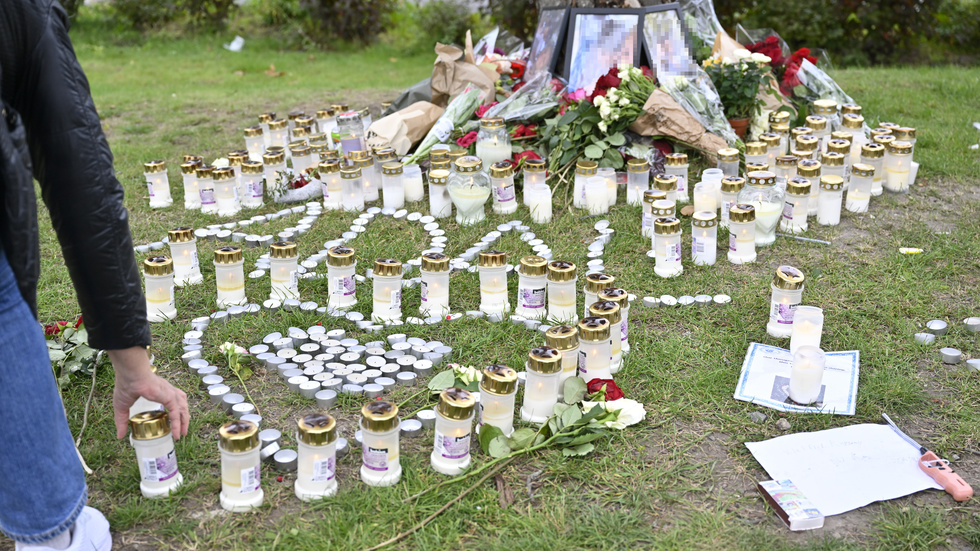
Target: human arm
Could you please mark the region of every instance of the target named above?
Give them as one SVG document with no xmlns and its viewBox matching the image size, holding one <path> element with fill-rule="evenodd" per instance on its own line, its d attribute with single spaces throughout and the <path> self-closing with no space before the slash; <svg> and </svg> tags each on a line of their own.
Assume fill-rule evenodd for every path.
<svg viewBox="0 0 980 551">
<path fill-rule="evenodd" d="M 108 350 L 107 353 L 113 365 L 115 373 L 115 382 L 113 398 L 114 417 L 117 430 L 117 438 L 123 438 L 126 433 L 129 416 L 129 409 L 140 396 L 162 404 L 168 412 L 173 436 L 177 440 L 188 432 L 189 413 L 186 394 L 152 372 L 147 352 L 143 347 L 132 347 L 126 349 Z"/>
</svg>

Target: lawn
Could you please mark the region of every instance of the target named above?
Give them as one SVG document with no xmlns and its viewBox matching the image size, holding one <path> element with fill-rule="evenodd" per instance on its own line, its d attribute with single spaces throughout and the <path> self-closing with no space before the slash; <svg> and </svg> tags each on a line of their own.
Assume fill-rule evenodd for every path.
<svg viewBox="0 0 980 551">
<path fill-rule="evenodd" d="M 980 374 L 940 363 L 940 346 L 960 348 L 967 358 L 980 357 L 980 341 L 959 326 L 960 319 L 980 313 L 980 202 L 978 153 L 967 148 L 980 137 L 973 127 L 980 69 L 953 67 L 840 70 L 834 75 L 872 121 L 893 121 L 918 128 L 919 178 L 911 194 L 878 196 L 868 214 L 845 213 L 839 227 L 812 226 L 806 236 L 832 242 L 829 246 L 783 239 L 760 252 L 757 264 L 702 267 L 687 262 L 683 276 L 665 281 L 653 275 L 648 241 L 639 235 L 640 209 L 619 203 L 606 218 L 617 232 L 605 255 L 607 271 L 638 297 L 727 293 L 734 299 L 727 308 L 644 309 L 637 301 L 630 313 L 632 351 L 617 379 L 627 395 L 646 404 L 647 421 L 599 442 L 593 455 L 571 459 L 549 450 L 515 462 L 395 549 L 591 549 L 675 548 L 680 549 L 963 549 L 980 546 L 980 508 L 975 499 L 961 505 L 942 492 L 929 491 L 828 518 L 824 529 L 799 534 L 786 530 L 758 496 L 754 484 L 769 478 L 742 444 L 782 435 L 775 422 L 785 416 L 794 432 L 880 422 L 883 411 L 953 464 L 966 481 L 980 485 Z M 135 245 L 160 240 L 171 227 L 215 224 L 215 218 L 183 210 L 179 191 L 173 208 L 151 211 L 141 172 L 144 160 L 167 159 L 173 190 L 179 183 L 177 159 L 190 152 L 212 159 L 243 146 L 242 131 L 263 111 L 313 110 L 343 100 L 355 107 L 374 106 L 429 75 L 432 55 L 405 57 L 382 45 L 337 53 L 284 52 L 267 40 L 249 41 L 239 54 L 221 48 L 232 36 L 172 40 L 154 39 L 122 47 L 96 29 L 81 27 L 72 34 L 124 183 Z M 293 476 L 264 472 L 265 506 L 251 514 L 225 514 L 217 504 L 220 485 L 217 428 L 226 420 L 180 361 L 180 341 L 190 319 L 215 310 L 213 282 L 177 291 L 178 322 L 152 326 L 159 372 L 188 392 L 192 415 L 190 434 L 176 445 L 185 486 L 172 498 L 153 502 L 140 497 L 136 462 L 128 442 L 115 440 L 111 417 L 111 372 L 100 369 L 81 451 L 94 473 L 89 479 L 92 504 L 107 514 L 121 549 L 359 549 L 371 547 L 414 525 L 457 496 L 467 484 L 441 488 L 408 505 L 401 500 L 444 479 L 427 465 L 432 433 L 402 443 L 403 482 L 390 489 L 369 488 L 358 481 L 359 449 L 339 464 L 340 495 L 311 506 L 293 497 Z M 770 279 L 779 264 L 792 264 L 808 274 L 804 303 L 825 309 L 824 349 L 862 352 L 856 416 L 784 415 L 731 398 L 748 343 L 787 344 L 766 334 Z M 407 326 L 385 331 L 445 341 L 462 364 L 505 363 L 520 370 L 527 351 L 544 339 L 515 325 L 469 320 L 427 328 Z M 227 340 L 253 345 L 269 332 L 317 324 L 342 327 L 366 341 L 351 323 L 284 311 L 236 320 L 206 332 L 206 357 L 223 366 L 216 346 Z M 43 265 L 39 300 L 42 323 L 75 318 L 78 309 L 53 231 L 42 222 Z M 375 257 L 413 258 L 428 242 L 420 225 L 385 217 L 354 243 L 361 273 Z M 263 373 L 247 382 L 267 427 L 279 428 L 292 448 L 294 419 L 315 406 L 287 391 L 279 379 Z M 560 257 L 584 266 L 595 220 L 562 210 L 552 225 L 532 228 Z M 448 253 L 455 256 L 502 221 L 530 217 L 523 206 L 517 215 L 497 216 L 468 229 L 447 221 Z M 303 258 L 346 230 L 354 216 L 328 212 L 299 243 Z M 451 277 L 453 311 L 476 310 L 479 300 L 477 277 L 462 272 Z M 90 382 L 79 378 L 64 391 L 72 432 L 80 429 Z M 934 346 L 918 346 L 911 337 L 931 319 L 946 319 L 954 328 Z M 360 401 L 346 398 L 333 409 L 344 437 L 352 441 Z M 531 250 L 510 234 L 498 245 L 515 260 Z M 268 280 L 247 286 L 249 300 L 258 303 L 268 296 Z M 198 243 L 206 283 L 214 277 L 209 246 Z M 302 283 L 303 300 L 325 302 L 322 286 Z M 404 401 L 417 390 L 398 386 L 392 399 Z M 418 308 L 418 294 L 407 291 L 405 312 Z M 403 408 L 411 413 L 427 403 L 418 396 Z M 922 255 L 900 255 L 898 247 L 921 247 Z M 246 271 L 261 252 L 246 249 Z M 769 416 L 762 424 L 748 418 L 757 410 Z M 356 310 L 369 314 L 370 302 L 362 299 Z M 279 231 L 291 222 L 276 221 L 268 229 Z M 259 213 L 278 210 L 268 203 Z M 475 466 L 488 459 L 478 452 Z"/>
</svg>

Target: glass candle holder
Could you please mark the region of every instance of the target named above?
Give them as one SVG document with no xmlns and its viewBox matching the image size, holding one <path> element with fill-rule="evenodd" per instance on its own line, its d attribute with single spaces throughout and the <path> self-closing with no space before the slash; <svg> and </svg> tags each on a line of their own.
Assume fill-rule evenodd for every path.
<svg viewBox="0 0 980 551">
<path fill-rule="evenodd" d="M 174 273 L 173 262 L 169 257 L 162 255 L 148 258 L 143 263 L 147 317 L 148 321 L 156 323 L 174 319 L 177 313 L 174 298 Z"/>
<path fill-rule="evenodd" d="M 297 420 L 297 475 L 294 487 L 296 497 L 303 501 L 314 501 L 335 495 L 337 491 L 336 468 L 336 444 L 338 436 L 335 418 L 326 413 L 310 413 Z"/>
<path fill-rule="evenodd" d="M 199 166 L 196 169 L 196 177 L 197 181 L 202 213 L 207 214 L 216 214 L 218 211 L 215 194 L 215 187 L 213 178 L 213 174 L 216 169 L 212 166 Z"/>
<path fill-rule="evenodd" d="M 405 191 L 403 183 L 403 164 L 396 162 L 390 162 L 382 165 L 382 188 L 383 206 L 386 208 L 399 209 L 403 207 L 405 203 Z"/>
<path fill-rule="evenodd" d="M 449 290 L 450 276 L 449 256 L 435 251 L 422 255 L 421 264 L 421 280 L 420 289 L 421 301 L 419 311 L 421 316 L 426 317 L 435 316 L 444 317 L 450 313 L 449 302 Z"/>
<path fill-rule="evenodd" d="M 806 178 L 794 177 L 789 180 L 787 184 L 784 207 L 779 227 L 783 231 L 795 234 L 806 232 L 808 228 L 808 214 L 810 198 L 810 180 Z"/>
<path fill-rule="evenodd" d="M 165 411 L 151 411 L 136 414 L 129 419 L 131 438 L 139 468 L 140 478 L 140 489 L 143 496 L 150 499 L 165 497 L 181 486 L 183 478 L 179 471 L 168 415 Z"/>
<path fill-rule="evenodd" d="M 430 215 L 437 219 L 446 218 L 452 216 L 452 201 L 449 194 L 447 185 L 449 174 L 449 170 L 433 170 L 428 173 Z"/>
<path fill-rule="evenodd" d="M 288 148 L 289 136 L 288 121 L 284 119 L 278 119 L 268 122 L 268 133 L 270 137 L 270 142 L 266 147 L 267 151 L 271 147 L 282 147 L 284 154 Z"/>
<path fill-rule="evenodd" d="M 397 405 L 391 402 L 377 400 L 362 407 L 360 424 L 362 436 L 362 465 L 360 469 L 361 481 L 370 486 L 391 486 L 399 482 L 401 474 L 399 442 L 400 424 Z"/>
<path fill-rule="evenodd" d="M 674 217 L 661 217 L 654 220 L 654 230 L 653 249 L 655 253 L 655 265 L 654 270 L 657 275 L 664 278 L 676 277 L 684 271 L 681 261 L 681 231 L 680 220 Z"/>
<path fill-rule="evenodd" d="M 666 195 L 666 199 L 675 203 L 676 205 L 678 196 L 677 187 L 677 176 L 670 174 L 662 173 L 654 176 L 654 190 L 663 191 Z"/>
<path fill-rule="evenodd" d="M 717 247 L 717 233 L 718 219 L 717 214 L 713 211 L 699 211 L 694 213 L 692 220 L 692 259 L 695 265 L 714 265 L 716 261 Z"/>
<path fill-rule="evenodd" d="M 601 317 L 588 317 L 583 319 L 577 324 L 579 345 L 578 356 L 578 376 L 587 382 L 597 378 L 612 379 L 611 366 L 612 352 L 611 347 L 609 322 Z"/>
<path fill-rule="evenodd" d="M 627 161 L 627 189 L 626 200 L 628 205 L 635 206 L 640 206 L 642 202 L 643 193 L 649 189 L 649 180 L 650 166 L 646 159 L 639 158 L 635 158 Z"/>
<path fill-rule="evenodd" d="M 836 225 L 840 224 L 841 207 L 843 195 L 843 178 L 835 175 L 826 175 L 821 177 L 820 182 L 821 189 L 817 215 L 817 222 L 822 225 Z"/>
<path fill-rule="evenodd" d="M 214 169 L 213 174 L 214 196 L 218 216 L 232 216 L 240 212 L 241 207 L 238 184 L 233 169 L 229 167 L 223 167 Z"/>
<path fill-rule="evenodd" d="M 337 127 L 336 131 L 342 153 L 345 157 L 349 157 L 352 151 L 364 151 L 364 139 L 365 129 L 360 114 L 354 110 L 342 113 L 336 117 L 337 121 Z"/>
<path fill-rule="evenodd" d="M 144 174 L 149 196 L 149 204 L 150 208 L 163 208 L 171 206 L 173 202 L 170 189 L 167 170 L 164 161 L 158 160 L 144 163 Z"/>
<path fill-rule="evenodd" d="M 276 113 L 272 112 L 269 112 L 258 115 L 259 126 L 262 130 L 263 142 L 264 147 L 266 148 L 273 144 L 271 142 L 271 135 L 269 125 L 270 121 L 276 120 Z"/>
<path fill-rule="evenodd" d="M 529 353 L 526 368 L 523 403 L 521 410 L 521 419 L 526 422 L 540 424 L 545 422 L 554 412 L 554 406 L 557 404 L 561 371 L 561 359 L 562 355 L 558 350 L 545 346 L 533 348 Z"/>
<path fill-rule="evenodd" d="M 588 317 L 599 317 L 609 322 L 610 334 L 610 372 L 614 374 L 619 370 L 622 362 L 622 337 L 621 332 L 622 314 L 619 304 L 615 302 L 602 300 L 594 303 L 590 306 Z"/>
<path fill-rule="evenodd" d="M 260 125 L 244 128 L 244 135 L 245 145 L 249 158 L 254 161 L 261 161 L 263 153 L 265 149 L 265 145 L 263 137 L 263 130 Z"/>
<path fill-rule="evenodd" d="M 184 195 L 184 207 L 188 210 L 196 210 L 201 208 L 201 204 L 196 174 L 196 170 L 200 163 L 199 161 L 184 162 L 180 165 Z"/>
<path fill-rule="evenodd" d="M 402 263 L 396 259 L 384 258 L 375 260 L 373 270 L 373 304 L 372 319 L 382 322 L 398 321 L 402 315 L 401 309 Z"/>
<path fill-rule="evenodd" d="M 783 190 L 775 186 L 775 175 L 770 172 L 752 172 L 747 175 L 747 185 L 739 192 L 738 203 L 746 203 L 755 206 L 756 236 L 756 246 L 766 246 L 772 244 L 775 240 L 775 230 L 782 215 L 783 207 L 785 202 Z"/>
<path fill-rule="evenodd" d="M 276 195 L 282 192 L 285 188 L 284 175 L 286 168 L 285 154 L 279 150 L 267 151 L 263 156 L 263 168 L 266 185 L 271 195 Z"/>
<path fill-rule="evenodd" d="M 615 205 L 618 197 L 618 186 L 616 173 L 614 168 L 609 167 L 602 167 L 597 169 L 597 176 L 603 179 L 606 184 L 606 192 L 607 208 Z"/>
<path fill-rule="evenodd" d="M 380 189 L 381 185 L 380 178 L 375 172 L 374 164 L 374 160 L 367 151 L 354 151 L 350 153 L 351 162 L 352 166 L 361 170 L 362 191 L 365 202 L 373 202 L 380 200 Z"/>
<path fill-rule="evenodd" d="M 615 277 L 602 273 L 591 273 L 586 275 L 586 281 L 583 289 L 584 299 L 584 312 L 583 317 L 587 317 L 590 315 L 589 310 L 590 306 L 599 300 L 598 295 L 602 290 L 613 287 L 615 282 Z"/>
<path fill-rule="evenodd" d="M 822 115 L 814 114 L 806 117 L 806 125 L 812 129 L 812 134 L 817 140 L 817 144 L 816 151 L 822 152 L 826 150 L 826 142 L 829 138 L 831 130 L 828 119 Z"/>
<path fill-rule="evenodd" d="M 506 129 L 503 118 L 497 117 L 481 118 L 475 148 L 476 156 L 482 160 L 484 166 L 490 167 L 499 162 L 508 160 L 512 157 L 510 136 Z"/>
<path fill-rule="evenodd" d="M 491 187 L 493 199 L 492 206 L 493 212 L 497 214 L 509 214 L 517 211 L 518 206 L 518 202 L 516 198 L 516 188 L 514 182 L 514 178 L 513 167 L 510 161 L 505 160 L 494 163 L 490 168 Z"/>
<path fill-rule="evenodd" d="M 263 199 L 264 193 L 264 169 L 262 161 L 245 161 L 242 165 L 241 187 L 244 191 L 241 200 L 242 207 L 251 209 L 263 207 L 264 203 Z"/>
<path fill-rule="evenodd" d="M 525 159 L 523 166 L 524 205 L 528 205 L 527 195 L 529 190 L 539 186 L 547 186 L 547 162 L 543 159 Z"/>
<path fill-rule="evenodd" d="M 355 252 L 353 248 L 342 245 L 330 247 L 327 252 L 327 278 L 329 282 L 329 289 L 328 308 L 346 310 L 357 304 L 355 272 L 356 266 Z"/>
<path fill-rule="evenodd" d="M 623 288 L 610 287 L 599 292 L 599 301 L 612 301 L 619 305 L 621 317 L 620 328 L 620 337 L 622 354 L 624 355 L 630 352 L 631 347 L 628 340 L 629 334 L 629 317 L 630 305 L 629 294 Z M 622 364 L 611 369 L 614 374 L 621 368 Z"/>
<path fill-rule="evenodd" d="M 759 140 L 765 145 L 766 151 L 766 162 L 770 167 L 774 167 L 776 158 L 782 154 L 779 148 L 780 138 L 778 134 L 771 132 L 767 132 L 759 135 Z"/>
<path fill-rule="evenodd" d="M 524 199 L 530 212 L 532 222 L 539 224 L 547 224 L 551 222 L 553 217 L 552 196 L 551 188 L 545 184 L 538 184 L 530 186 L 525 182 Z"/>
<path fill-rule="evenodd" d="M 776 176 L 776 182 L 777 186 L 785 189 L 788 181 L 792 178 L 797 177 L 797 166 L 800 159 L 793 155 L 782 155 L 777 157 L 774 172 Z"/>
<path fill-rule="evenodd" d="M 447 185 L 450 197 L 456 208 L 456 221 L 461 225 L 467 226 L 475 224 L 485 219 L 484 205 L 490 196 L 491 192 L 490 176 L 482 170 L 482 161 L 477 157 L 465 156 L 459 158 L 454 164 L 454 170 L 449 176 Z"/>
<path fill-rule="evenodd" d="M 885 147 L 877 143 L 866 143 L 861 148 L 860 163 L 872 166 L 874 170 L 872 186 L 872 196 L 878 196 L 883 193 L 884 171 L 884 157 Z"/>
<path fill-rule="evenodd" d="M 822 116 L 826 119 L 826 123 L 828 132 L 837 128 L 839 124 L 838 107 L 835 100 L 827 99 L 820 99 L 813 102 L 810 109 L 811 114 Z"/>
<path fill-rule="evenodd" d="M 761 141 L 745 142 L 745 162 L 747 166 L 750 163 L 759 163 L 770 164 L 767 145 Z"/>
<path fill-rule="evenodd" d="M 318 131 L 325 135 L 332 148 L 332 135 L 337 129 L 336 112 L 332 109 L 316 110 L 316 120 Z"/>
<path fill-rule="evenodd" d="M 203 280 L 200 270 L 199 261 L 193 229 L 189 227 L 179 227 L 168 231 L 168 239 L 174 270 L 174 282 L 178 286 L 202 284 Z"/>
<path fill-rule="evenodd" d="M 480 311 L 489 314 L 496 314 L 509 311 L 510 307 L 507 292 L 506 253 L 494 250 L 488 250 L 479 252 L 478 264 L 481 298 Z"/>
<path fill-rule="evenodd" d="M 694 207 L 695 211 L 709 211 L 713 212 L 717 211 L 716 192 L 713 186 L 704 182 L 700 182 L 694 185 Z"/>
<path fill-rule="evenodd" d="M 548 284 L 547 288 L 548 308 L 548 320 L 558 323 L 574 323 L 578 320 L 576 305 L 576 265 L 566 261 L 553 261 L 548 264 Z"/>
<path fill-rule="evenodd" d="M 608 213 L 607 188 L 607 184 L 605 178 L 598 176 L 594 176 L 587 179 L 585 183 L 585 208 L 590 215 L 596 215 Z"/>
<path fill-rule="evenodd" d="M 470 464 L 471 459 L 469 451 L 470 447 L 472 427 L 476 406 L 476 399 L 468 390 L 453 387 L 442 390 L 436 409 L 434 448 L 430 456 L 430 464 L 434 470 L 445 475 L 454 476 L 461 474 Z"/>
<path fill-rule="evenodd" d="M 873 181 L 874 168 L 870 165 L 859 163 L 851 166 L 850 183 L 846 198 L 845 207 L 849 212 L 862 213 L 867 212 L 869 206 Z"/>
<path fill-rule="evenodd" d="M 560 325 L 549 328 L 546 332 L 546 345 L 557 350 L 562 353 L 562 368 L 561 375 L 559 379 L 559 393 L 561 397 L 564 381 L 577 375 L 578 371 L 578 351 L 579 347 L 578 332 L 577 326 L 573 325 Z"/>
<path fill-rule="evenodd" d="M 883 183 L 883 188 L 888 191 L 896 193 L 907 193 L 910 185 L 910 173 L 913 155 L 913 148 L 911 143 L 904 141 L 893 141 L 888 147 L 886 152 L 884 165 L 885 173 L 885 177 Z"/>
<path fill-rule="evenodd" d="M 732 148 L 725 148 L 717 151 L 718 161 L 717 168 L 723 171 L 724 176 L 739 176 L 739 150 Z"/>
<path fill-rule="evenodd" d="M 364 210 L 365 206 L 365 199 L 363 187 L 363 181 L 361 169 L 356 167 L 343 167 L 340 172 L 342 187 L 342 197 L 341 202 L 344 211 L 351 212 L 359 212 Z"/>
<path fill-rule="evenodd" d="M 811 404 L 820 400 L 822 388 L 822 380 L 826 359 L 824 351 L 817 347 L 811 346 L 800 346 L 794 354 L 789 386 L 789 397 L 798 404 L 805 405 Z"/>
<path fill-rule="evenodd" d="M 721 194 L 721 202 L 720 206 L 721 210 L 720 223 L 721 227 L 728 227 L 729 223 L 729 212 L 732 206 L 736 203 L 738 194 L 745 185 L 745 179 L 742 177 L 724 177 L 721 182 L 720 186 Z"/>
<path fill-rule="evenodd" d="M 805 277 L 801 271 L 791 266 L 784 265 L 777 268 L 775 275 L 771 284 L 772 294 L 769 319 L 767 326 L 768 335 L 779 338 L 786 338 L 792 335 L 795 310 L 801 303 Z"/>
<path fill-rule="evenodd" d="M 261 473 L 260 444 L 257 426 L 249 421 L 235 420 L 226 423 L 219 428 L 219 446 L 221 461 L 222 484 L 219 498 L 221 507 L 232 512 L 247 512 L 262 505 L 264 498 L 264 493 L 261 487 Z"/>
<path fill-rule="evenodd" d="M 339 210 L 343 209 L 343 182 L 340 165 L 338 161 L 331 160 L 329 161 L 321 161 L 318 165 L 318 170 L 321 182 L 323 193 L 323 208 L 326 210 Z"/>
<path fill-rule="evenodd" d="M 405 202 L 410 202 L 421 201 L 424 197 L 424 188 L 421 168 L 417 165 L 403 165 L 403 183 L 405 198 Z"/>
<path fill-rule="evenodd" d="M 758 256 L 755 249 L 755 233 L 756 229 L 755 218 L 755 207 L 750 204 L 735 204 L 730 211 L 729 234 L 729 249 L 727 255 L 729 262 L 736 264 L 754 263 Z"/>
<path fill-rule="evenodd" d="M 797 171 L 798 177 L 807 179 L 810 185 L 810 194 L 807 206 L 807 212 L 808 216 L 812 216 L 816 215 L 819 203 L 820 187 L 819 185 L 822 172 L 822 165 L 819 161 L 811 159 L 802 159 L 798 162 Z"/>
<path fill-rule="evenodd" d="M 641 234 L 645 237 L 652 238 L 653 220 L 655 217 L 652 212 L 654 203 L 659 200 L 666 200 L 666 193 L 659 190 L 647 190 L 643 192 L 642 203 L 641 226 Z"/>
<path fill-rule="evenodd" d="M 271 284 L 270 299 L 282 301 L 286 299 L 299 297 L 298 284 L 298 248 L 294 242 L 284 241 L 279 241 L 270 244 L 270 276 Z"/>
<path fill-rule="evenodd" d="M 480 393 L 479 409 L 480 415 L 478 424 L 481 428 L 485 425 L 495 426 L 501 430 L 505 436 L 510 436 L 514 431 L 514 423 L 515 400 L 517 389 L 517 373 L 512 369 L 504 365 L 495 364 L 486 366 L 482 371 L 483 376 L 479 383 Z"/>
<path fill-rule="evenodd" d="M 689 188 L 689 163 L 688 156 L 683 153 L 671 153 L 666 156 L 664 167 L 664 174 L 676 176 L 675 196 L 673 200 L 678 203 L 684 204 L 690 201 Z"/>
<path fill-rule="evenodd" d="M 301 174 L 305 173 L 307 169 L 315 165 L 317 161 L 314 158 L 312 149 L 307 144 L 300 144 L 296 145 L 292 145 L 290 148 L 292 155 L 293 171 L 297 174 Z"/>
<path fill-rule="evenodd" d="M 518 287 L 517 292 L 515 314 L 528 319 L 544 319 L 546 315 L 547 260 L 541 256 L 533 255 L 522 257 L 518 269 Z"/>
<path fill-rule="evenodd" d="M 811 346 L 819 348 L 821 344 L 822 331 L 824 320 L 823 310 L 819 307 L 807 306 L 798 306 L 794 314 L 794 320 L 790 344 L 790 351 L 795 354 L 800 346 Z"/>
<path fill-rule="evenodd" d="M 576 162 L 576 166 L 573 187 L 573 206 L 576 208 L 585 208 L 586 204 L 585 189 L 585 185 L 587 180 L 597 175 L 598 164 L 594 161 L 582 159 Z"/>
<path fill-rule="evenodd" d="M 243 267 L 244 262 L 241 248 L 236 246 L 227 246 L 214 250 L 214 261 L 217 295 L 217 306 L 225 309 L 229 306 L 246 304 L 247 300 L 245 293 L 245 279 Z"/>
</svg>

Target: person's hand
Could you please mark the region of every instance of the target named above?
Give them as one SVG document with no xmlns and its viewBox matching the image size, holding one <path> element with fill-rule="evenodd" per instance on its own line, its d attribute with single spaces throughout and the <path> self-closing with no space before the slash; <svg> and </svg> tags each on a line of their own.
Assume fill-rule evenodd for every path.
<svg viewBox="0 0 980 551">
<path fill-rule="evenodd" d="M 115 372 L 115 381 L 113 397 L 114 418 L 117 430 L 117 438 L 123 438 L 127 432 L 130 408 L 140 396 L 162 404 L 168 412 L 172 434 L 176 440 L 187 434 L 189 420 L 189 412 L 186 394 L 152 372 L 146 349 L 139 347 L 107 351 Z"/>
</svg>

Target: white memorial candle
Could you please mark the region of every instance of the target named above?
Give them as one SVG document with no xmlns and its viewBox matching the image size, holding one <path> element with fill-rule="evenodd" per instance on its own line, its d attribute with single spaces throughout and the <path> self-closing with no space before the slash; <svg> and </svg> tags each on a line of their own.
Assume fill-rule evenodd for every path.
<svg viewBox="0 0 980 551">
<path fill-rule="evenodd" d="M 819 348 L 821 344 L 822 331 L 824 319 L 823 311 L 821 308 L 810 306 L 798 306 L 795 311 L 790 344 L 790 351 L 795 353 L 800 346 L 813 346 Z"/>
<path fill-rule="evenodd" d="M 790 375 L 789 396 L 794 402 L 804 405 L 814 403 L 819 399 L 822 387 L 822 380 L 826 358 L 825 354 L 820 348 L 812 346 L 800 346 L 794 354 L 792 369 Z"/>
<path fill-rule="evenodd" d="M 521 417 L 523 421 L 540 424 L 544 422 L 553 414 L 554 406 L 557 404 L 561 371 L 561 359 L 562 355 L 558 350 L 545 346 L 535 348 L 530 351 L 526 365 L 526 377 L 523 404 L 521 410 Z"/>
</svg>

